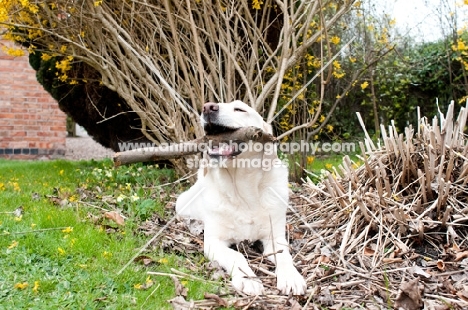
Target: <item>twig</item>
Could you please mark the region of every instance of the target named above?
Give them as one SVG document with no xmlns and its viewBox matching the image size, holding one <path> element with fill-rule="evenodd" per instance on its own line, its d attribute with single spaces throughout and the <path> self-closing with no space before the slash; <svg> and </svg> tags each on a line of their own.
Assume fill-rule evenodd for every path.
<svg viewBox="0 0 468 310">
<path fill-rule="evenodd" d="M 67 227 L 58 227 L 56 228 L 49 228 L 34 230 L 30 231 L 14 232 L 9 232 L 1 234 L 0 235 L 0 236 L 13 235 L 17 235 L 33 233 L 43 232 L 47 231 L 62 230 L 69 228 Z"/>
</svg>

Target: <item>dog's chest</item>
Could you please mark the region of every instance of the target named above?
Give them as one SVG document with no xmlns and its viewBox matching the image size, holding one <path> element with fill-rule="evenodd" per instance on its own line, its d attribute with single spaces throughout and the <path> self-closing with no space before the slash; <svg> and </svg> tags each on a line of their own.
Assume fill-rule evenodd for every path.
<svg viewBox="0 0 468 310">
<path fill-rule="evenodd" d="M 272 216 L 271 211 L 259 202 L 254 206 L 250 205 L 248 206 L 238 201 L 226 200 L 220 202 L 217 207 L 215 212 L 211 213 L 210 221 L 215 221 L 218 228 L 218 232 L 221 238 L 227 240 L 243 241 L 244 240 L 255 240 L 267 237 L 271 229 L 270 220 Z"/>
</svg>

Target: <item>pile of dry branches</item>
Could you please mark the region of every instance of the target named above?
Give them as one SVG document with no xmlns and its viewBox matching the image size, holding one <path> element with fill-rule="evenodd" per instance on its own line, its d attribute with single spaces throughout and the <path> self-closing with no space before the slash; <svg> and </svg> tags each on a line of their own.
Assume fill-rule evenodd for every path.
<svg viewBox="0 0 468 310">
<path fill-rule="evenodd" d="M 397 294 L 398 287 L 418 277 L 425 290 L 420 300 L 414 300 L 414 307 L 402 307 L 406 309 L 417 309 L 424 303 L 428 307 L 446 304 L 463 307 L 468 306 L 468 293 L 465 269 L 468 262 L 467 228 L 468 216 L 468 191 L 466 187 L 468 176 L 467 141 L 463 133 L 468 115 L 468 110 L 463 107 L 455 121 L 453 102 L 449 107 L 446 117 L 440 112 L 440 119 L 434 118 L 431 123 L 425 118 L 418 117 L 417 130 L 407 127 L 404 134 L 398 134 L 394 126 L 389 126 L 388 134 L 382 125 L 382 143 L 376 147 L 366 132 L 365 146 L 361 144 L 363 164 L 356 169 L 347 156 L 339 168 L 328 174 L 321 184 L 315 185 L 310 182 L 306 184 L 307 192 L 300 196 L 307 203 L 296 207 L 297 223 L 302 223 L 303 232 L 312 235 L 301 252 L 300 256 L 307 261 L 322 259 L 343 270 L 347 278 L 358 277 L 365 282 L 355 285 L 353 291 L 335 291 L 333 297 L 346 296 L 359 304 L 363 302 L 378 305 L 379 298 L 382 302 L 381 307 L 391 301 L 394 306 L 401 305 L 403 297 Z M 413 292 L 420 294 L 417 282 L 413 282 Z"/>
<path fill-rule="evenodd" d="M 328 173 L 323 181 L 316 185 L 309 181 L 292 195 L 288 230 L 295 262 L 306 278 L 309 286 L 308 295 L 304 297 L 280 296 L 275 288 L 274 267 L 248 246 L 240 245 L 268 289 L 268 295 L 257 297 L 244 297 L 231 292 L 216 297 L 208 296 L 206 300 L 189 302 L 180 296 L 172 301 L 176 307 L 208 308 L 228 304 L 237 308 L 286 309 L 319 309 L 324 305 L 330 309 L 353 308 L 377 309 L 388 308 L 413 309 L 464 309 L 468 308 L 468 190 L 466 186 L 468 179 L 468 146 L 464 132 L 468 110 L 463 107 L 455 121 L 453 103 L 445 117 L 442 113 L 430 123 L 426 118 L 419 117 L 417 130 L 407 127 L 404 134 L 397 133 L 394 126 L 390 126 L 388 132 L 382 127 L 382 141 L 376 146 L 369 137 L 361 144 L 363 165 L 355 165 L 347 156 L 340 167 Z M 201 230 L 191 223 L 173 222 L 160 243 L 165 247 L 186 251 L 202 251 Z"/>
</svg>

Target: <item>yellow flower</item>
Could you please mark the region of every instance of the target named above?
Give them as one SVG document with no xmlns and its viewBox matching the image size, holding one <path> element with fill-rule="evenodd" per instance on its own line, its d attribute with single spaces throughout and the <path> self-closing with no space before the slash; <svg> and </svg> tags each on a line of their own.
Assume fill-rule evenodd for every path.
<svg viewBox="0 0 468 310">
<path fill-rule="evenodd" d="M 57 248 L 59 249 L 57 249 L 59 253 L 59 255 L 63 255 L 62 256 L 66 254 L 66 251 L 60 247 Z"/>
<path fill-rule="evenodd" d="M 39 285 L 39 281 L 35 281 L 34 283 L 34 287 L 32 289 L 34 293 L 38 293 Z"/>
<path fill-rule="evenodd" d="M 340 38 L 336 36 L 334 36 L 330 39 L 331 43 L 332 43 L 336 45 L 337 44 L 340 42 Z"/>
<path fill-rule="evenodd" d="M 325 163 L 325 168 L 328 169 L 332 169 L 333 165 L 331 163 L 327 163 L 326 165 Z"/>
<path fill-rule="evenodd" d="M 63 60 L 61 61 L 56 63 L 56 68 L 60 70 L 63 73 L 70 70 L 71 68 L 70 61 L 68 60 Z"/>
<path fill-rule="evenodd" d="M 341 69 L 341 63 L 340 65 L 339 61 L 335 60 L 334 62 L 333 60 L 333 67 L 336 69 Z"/>
<path fill-rule="evenodd" d="M 26 282 L 22 282 L 24 283 L 16 283 L 14 286 L 14 288 L 23 290 L 24 289 L 27 287 L 28 287 L 28 283 Z"/>
<path fill-rule="evenodd" d="M 326 127 L 326 128 L 328 132 L 332 132 L 333 130 L 333 126 L 330 124 L 329 123 Z"/>
<path fill-rule="evenodd" d="M 262 9 L 261 8 L 262 3 L 263 5 L 263 1 L 259 0 L 252 0 L 252 8 L 258 10 Z"/>
<path fill-rule="evenodd" d="M 73 231 L 73 227 L 66 227 L 66 228 L 62 230 L 62 232 L 67 233 L 71 233 Z"/>
<path fill-rule="evenodd" d="M 8 246 L 8 249 L 12 249 L 18 246 L 18 242 L 14 240 L 15 241 L 11 241 L 13 242 Z"/>
<path fill-rule="evenodd" d="M 37 6 L 35 5 L 31 5 L 27 8 L 29 9 L 31 13 L 36 14 L 38 11 L 39 10 Z"/>
<path fill-rule="evenodd" d="M 343 72 L 338 72 L 334 71 L 333 74 L 337 79 L 339 79 L 345 76 L 345 73 Z"/>
<path fill-rule="evenodd" d="M 41 55 L 41 59 L 45 61 L 47 61 L 51 59 L 52 57 L 51 55 L 44 53 Z"/>
<path fill-rule="evenodd" d="M 94 6 L 97 7 L 101 5 L 102 5 L 102 0 L 99 0 L 94 2 Z"/>
<path fill-rule="evenodd" d="M 312 164 L 314 161 L 315 157 L 313 156 L 307 156 L 307 164 Z"/>
<path fill-rule="evenodd" d="M 4 48 L 4 50 L 8 55 L 16 57 L 20 57 L 25 55 L 24 50 L 17 48 Z"/>
<path fill-rule="evenodd" d="M 158 260 L 158 263 L 163 264 L 167 264 L 168 263 L 168 259 L 166 258 L 162 258 Z"/>
<path fill-rule="evenodd" d="M 356 58 L 351 56 L 349 56 L 349 59 L 351 63 L 355 63 L 356 62 Z"/>
<path fill-rule="evenodd" d="M 104 251 L 102 255 L 104 258 L 108 258 L 112 257 L 112 253 L 110 252 Z"/>
<path fill-rule="evenodd" d="M 369 83 L 366 81 L 364 82 L 360 85 L 362 90 L 366 89 L 368 87 Z"/>
<path fill-rule="evenodd" d="M 153 282 L 150 278 L 150 276 L 148 276 L 145 282 L 147 286 L 148 287 L 153 285 Z"/>
</svg>

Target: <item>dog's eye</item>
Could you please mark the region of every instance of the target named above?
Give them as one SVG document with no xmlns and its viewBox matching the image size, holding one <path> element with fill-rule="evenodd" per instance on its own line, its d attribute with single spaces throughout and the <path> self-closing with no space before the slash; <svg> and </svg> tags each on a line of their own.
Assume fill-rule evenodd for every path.
<svg viewBox="0 0 468 310">
<path fill-rule="evenodd" d="M 237 112 L 247 112 L 245 110 L 238 108 L 234 108 L 234 111 Z"/>
</svg>

